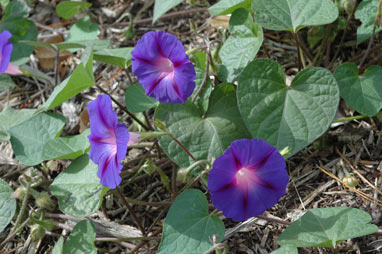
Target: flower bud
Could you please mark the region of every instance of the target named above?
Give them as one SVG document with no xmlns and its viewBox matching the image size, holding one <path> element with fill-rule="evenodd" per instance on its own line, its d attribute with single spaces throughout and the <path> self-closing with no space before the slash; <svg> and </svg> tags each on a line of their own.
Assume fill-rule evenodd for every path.
<svg viewBox="0 0 382 254">
<path fill-rule="evenodd" d="M 30 227 L 31 229 L 31 233 L 32 239 L 36 242 L 42 239 L 45 235 L 46 231 L 43 226 L 36 224 L 35 224 Z"/>
<path fill-rule="evenodd" d="M 343 178 L 343 182 L 352 187 L 354 187 L 358 186 L 359 182 L 359 181 L 356 177 L 352 175 L 349 175 Z"/>
<path fill-rule="evenodd" d="M 35 202 L 38 207 L 43 208 L 49 210 L 54 210 L 56 206 L 55 202 L 51 199 L 50 195 L 46 192 L 42 192 L 38 193 L 37 191 L 38 194 L 33 195 L 35 199 Z"/>
<path fill-rule="evenodd" d="M 12 195 L 12 197 L 20 200 L 23 200 L 25 196 L 26 190 L 27 189 L 23 186 L 19 186 L 14 192 Z"/>
</svg>

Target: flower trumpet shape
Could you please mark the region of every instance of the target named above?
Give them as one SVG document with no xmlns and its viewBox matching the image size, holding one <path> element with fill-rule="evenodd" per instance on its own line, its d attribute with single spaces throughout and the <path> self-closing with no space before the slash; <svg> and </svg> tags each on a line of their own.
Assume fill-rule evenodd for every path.
<svg viewBox="0 0 382 254">
<path fill-rule="evenodd" d="M 88 109 L 91 133 L 88 137 L 91 145 L 90 150 L 90 157 L 94 163 L 98 164 L 98 170 L 97 175 L 100 179 L 101 184 L 114 190 L 121 182 L 120 174 L 122 167 L 121 161 L 125 158 L 130 134 L 124 124 L 118 123 L 117 114 L 112 108 L 112 103 L 110 97 L 107 95 L 99 95 L 96 99 L 88 104 Z"/>
<path fill-rule="evenodd" d="M 254 216 L 261 215 L 267 209 L 272 207 L 285 194 L 287 185 L 289 180 L 284 159 L 277 149 L 260 139 L 242 139 L 234 141 L 225 151 L 224 154 L 216 159 L 209 174 L 208 185 L 212 202 L 216 208 L 222 211 L 225 216 L 236 221 L 242 221 Z"/>
<path fill-rule="evenodd" d="M 1 73 L 14 74 L 19 74 L 23 73 L 19 70 L 19 67 L 10 63 L 11 55 L 11 54 L 13 50 L 13 46 L 11 42 L 9 42 L 9 40 L 12 36 L 12 35 L 9 31 L 5 30 L 4 31 L 0 33 L 0 51 L 1 49 L 0 56 L 0 75 Z"/>
<path fill-rule="evenodd" d="M 185 52 L 183 45 L 174 35 L 162 31 L 156 32 L 152 31 L 146 33 L 137 43 L 132 53 L 132 67 L 133 73 L 137 76 L 138 80 L 145 90 L 147 95 L 155 98 L 161 102 L 184 103 L 193 92 L 195 87 L 195 82 L 196 75 L 194 67 Z"/>
</svg>

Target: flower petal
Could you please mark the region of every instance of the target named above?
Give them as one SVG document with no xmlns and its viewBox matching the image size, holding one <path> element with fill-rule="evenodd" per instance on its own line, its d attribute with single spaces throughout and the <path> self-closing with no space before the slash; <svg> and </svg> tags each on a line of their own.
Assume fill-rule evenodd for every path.
<svg viewBox="0 0 382 254">
<path fill-rule="evenodd" d="M 12 34 L 8 31 L 6 30 L 1 33 L 0 34 L 0 48 L 1 58 L 0 69 L 0 73 L 3 73 L 7 68 L 10 61 L 11 55 L 13 48 L 13 47 L 12 43 L 8 41 L 12 36 Z"/>
<path fill-rule="evenodd" d="M 144 34 L 141 39 L 139 39 L 136 45 L 131 53 L 132 55 L 132 61 L 134 61 L 134 59 L 146 60 L 147 62 L 151 62 L 157 60 L 157 59 L 160 55 L 157 41 L 156 36 L 157 36 L 155 31 L 151 31 Z"/>
<path fill-rule="evenodd" d="M 120 171 L 121 173 L 122 166 L 117 160 L 117 156 L 114 154 L 110 154 L 104 153 L 102 157 L 100 158 L 98 166 L 98 170 L 97 175 L 100 179 L 101 184 L 105 186 L 107 186 L 112 189 L 114 189 L 121 183 L 122 179 L 120 176 Z"/>
<path fill-rule="evenodd" d="M 96 99 L 88 104 L 88 109 L 90 125 L 91 133 L 99 137 L 110 137 L 117 123 L 117 116 L 116 112 L 112 108 L 112 103 L 110 97 L 107 95 L 99 95 Z"/>
<path fill-rule="evenodd" d="M 20 67 L 11 63 L 9 63 L 8 66 L 4 72 L 5 73 L 9 74 L 14 75 L 22 74 L 22 71 L 18 68 Z"/>
<path fill-rule="evenodd" d="M 116 138 L 117 146 L 117 160 L 119 164 L 126 156 L 127 149 L 130 135 L 127 128 L 126 127 L 123 123 L 118 123 L 115 129 Z"/>
</svg>

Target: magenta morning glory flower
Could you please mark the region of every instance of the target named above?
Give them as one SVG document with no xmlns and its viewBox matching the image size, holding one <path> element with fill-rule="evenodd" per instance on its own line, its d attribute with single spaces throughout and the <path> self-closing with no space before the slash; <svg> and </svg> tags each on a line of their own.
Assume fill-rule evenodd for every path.
<svg viewBox="0 0 382 254">
<path fill-rule="evenodd" d="M 0 33 L 0 48 L 1 52 L 0 53 L 0 75 L 1 73 L 14 74 L 19 74 L 23 73 L 19 70 L 19 67 L 10 63 L 11 54 L 13 49 L 13 45 L 12 44 L 9 40 L 12 36 L 12 35 L 9 31 L 5 30 L 4 31 Z"/>
<path fill-rule="evenodd" d="M 213 169 L 209 172 L 208 187 L 210 194 L 211 200 L 215 207 L 223 212 L 226 217 L 238 221 L 242 221 L 254 216 L 260 215 L 267 209 L 272 207 L 285 194 L 287 185 L 289 180 L 284 159 L 277 149 L 260 139 L 241 139 L 235 141 L 225 150 L 224 154 L 217 158 L 213 165 Z"/>
<path fill-rule="evenodd" d="M 137 77 L 139 82 L 144 88 L 147 95 L 155 98 L 161 102 L 184 103 L 193 92 L 195 87 L 195 82 L 196 75 L 194 67 L 185 52 L 183 45 L 174 35 L 162 31 L 156 32 L 152 31 L 144 34 L 142 38 L 137 43 L 132 53 L 132 71 Z"/>
<path fill-rule="evenodd" d="M 94 163 L 98 164 L 98 170 L 97 175 L 100 179 L 101 184 L 114 190 L 121 182 L 120 174 L 122 167 L 121 161 L 125 158 L 130 134 L 124 124 L 118 123 L 117 114 L 112 108 L 112 103 L 110 97 L 107 95 L 99 95 L 96 99 L 88 104 L 88 109 L 91 133 L 88 137 L 91 145 L 90 150 L 90 157 Z"/>
</svg>

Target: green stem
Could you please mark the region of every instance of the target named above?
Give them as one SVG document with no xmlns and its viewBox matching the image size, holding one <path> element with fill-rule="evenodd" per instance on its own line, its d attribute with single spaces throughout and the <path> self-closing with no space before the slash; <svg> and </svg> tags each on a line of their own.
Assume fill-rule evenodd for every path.
<svg viewBox="0 0 382 254">
<path fill-rule="evenodd" d="M 333 121 L 333 123 L 341 122 L 345 122 L 359 119 L 367 118 L 369 116 L 363 115 L 356 115 L 358 116 L 347 117 L 339 119 Z"/>
</svg>

